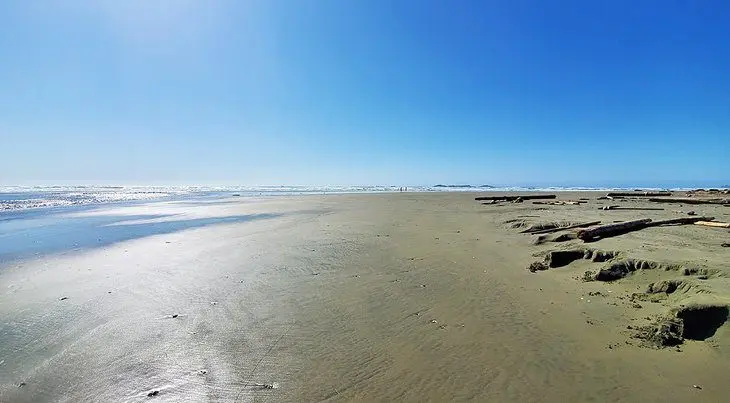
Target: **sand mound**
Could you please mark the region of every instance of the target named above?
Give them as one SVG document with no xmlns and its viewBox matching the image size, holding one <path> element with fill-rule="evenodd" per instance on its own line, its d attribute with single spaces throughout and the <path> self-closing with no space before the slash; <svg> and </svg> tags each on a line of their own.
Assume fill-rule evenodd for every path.
<svg viewBox="0 0 730 403">
<path fill-rule="evenodd" d="M 581 222 L 573 221 L 549 221 L 532 223 L 528 220 L 520 218 L 504 220 L 503 222 L 506 228 L 513 229 L 522 229 L 521 232 L 528 233 L 538 231 L 559 229 L 581 224 Z"/>
<path fill-rule="evenodd" d="M 682 268 L 683 275 L 688 276 L 696 275 L 705 279 L 709 276 L 717 275 L 718 274 L 717 270 L 712 270 L 704 268 L 695 268 L 697 267 L 687 268 Z"/>
<path fill-rule="evenodd" d="M 687 282 L 683 280 L 662 280 L 657 282 L 649 284 L 649 285 L 646 291 L 647 294 L 656 294 L 661 293 L 670 294 L 674 293 L 677 289 L 682 288 L 688 290 L 693 286 Z"/>
<path fill-rule="evenodd" d="M 547 242 L 564 242 L 577 239 L 576 233 L 572 232 L 567 232 L 569 233 L 539 235 L 534 241 L 534 245 L 540 245 Z"/>
<path fill-rule="evenodd" d="M 542 222 L 536 223 L 526 228 L 523 232 L 531 232 L 538 231 L 555 229 L 567 227 L 575 225 L 580 224 L 579 222 L 563 221 L 556 221 L 554 222 Z"/>
<path fill-rule="evenodd" d="M 679 308 L 672 315 L 658 318 L 654 324 L 638 328 L 636 334 L 632 337 L 642 340 L 648 345 L 656 347 L 671 347 L 681 344 L 686 340 L 703 341 L 713 336 L 719 328 L 725 324 L 730 313 L 728 306 L 722 305 L 702 305 L 698 304 Z"/>
<path fill-rule="evenodd" d="M 528 221 L 514 219 L 503 222 L 513 228 L 525 228 L 521 233 L 527 233 L 538 234 L 542 232 L 548 232 L 552 233 L 564 230 L 576 229 L 578 227 L 586 227 L 589 223 L 574 221 L 560 221 L 540 222 L 529 225 Z"/>
<path fill-rule="evenodd" d="M 594 276 L 594 280 L 601 281 L 613 281 L 618 280 L 627 276 L 638 270 L 653 270 L 662 269 L 668 271 L 685 269 L 683 266 L 674 264 L 669 264 L 652 261 L 633 259 L 624 259 L 610 264 L 606 267 L 598 271 Z"/>
<path fill-rule="evenodd" d="M 645 345 L 656 347 L 670 347 L 682 344 L 684 340 L 682 335 L 683 331 L 683 325 L 682 321 L 676 318 L 667 317 L 665 318 L 659 318 L 654 324 L 638 328 L 636 333 L 633 337 L 643 341 Z"/>
<path fill-rule="evenodd" d="M 621 279 L 631 274 L 636 271 L 643 270 L 653 270 L 678 271 L 687 276 L 697 275 L 705 279 L 709 276 L 717 273 L 717 271 L 703 268 L 693 267 L 686 267 L 680 264 L 671 264 L 652 261 L 633 259 L 624 259 L 610 264 L 593 275 L 593 280 L 602 281 L 613 281 Z"/>
<path fill-rule="evenodd" d="M 593 262 L 604 262 L 612 259 L 618 256 L 619 256 L 619 252 L 613 251 L 602 251 L 594 250 L 592 254 L 593 255 L 588 258 L 591 258 Z"/>
<path fill-rule="evenodd" d="M 538 271 L 542 271 L 550 269 L 549 268 L 547 264 L 546 264 L 542 261 L 538 261 L 531 263 L 526 269 L 533 273 L 534 273 Z"/>
<path fill-rule="evenodd" d="M 522 219 L 510 219 L 503 222 L 506 228 L 513 229 L 518 229 L 523 228 L 529 225 L 526 220 Z"/>
<path fill-rule="evenodd" d="M 534 262 L 527 268 L 532 272 L 546 270 L 549 268 L 556 268 L 566 266 L 577 260 L 591 260 L 594 262 L 603 262 L 612 259 L 618 255 L 618 252 L 610 251 L 601 251 L 582 248 L 583 249 L 562 250 L 552 251 L 548 252 L 543 261 Z"/>
</svg>

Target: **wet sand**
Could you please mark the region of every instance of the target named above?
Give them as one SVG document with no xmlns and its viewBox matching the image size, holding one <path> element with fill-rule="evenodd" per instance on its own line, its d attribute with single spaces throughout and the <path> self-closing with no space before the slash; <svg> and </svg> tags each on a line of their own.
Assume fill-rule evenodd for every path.
<svg viewBox="0 0 730 403">
<path fill-rule="evenodd" d="M 103 242 L 98 246 L 6 262 L 0 269 L 0 402 L 84 401 L 642 401 L 724 401 L 730 390 L 726 375 L 730 369 L 730 330 L 723 324 L 706 341 L 686 340 L 677 348 L 651 348 L 635 337 L 634 329 L 647 325 L 678 306 L 697 302 L 727 304 L 730 291 L 727 273 L 730 254 L 727 230 L 694 226 L 651 228 L 588 244 L 578 241 L 533 245 L 534 237 L 518 231 L 534 223 L 559 220 L 577 221 L 675 218 L 688 209 L 730 221 L 730 207 L 661 205 L 665 211 L 601 211 L 595 193 L 563 194 L 560 199 L 591 198 L 587 206 L 546 206 L 529 203 L 482 206 L 470 193 L 341 195 L 231 200 L 220 203 L 160 203 L 76 213 L 84 217 L 113 216 L 118 221 L 104 226 L 168 226 L 157 235 Z M 584 259 L 534 274 L 525 269 L 549 251 L 585 248 L 620 252 L 622 257 L 701 267 L 708 276 L 687 276 L 672 270 L 640 270 L 616 282 L 581 281 L 584 271 L 596 271 L 607 264 Z M 676 278 L 686 282 L 677 292 L 643 296 L 649 284 Z M 197 224 L 173 225 L 174 220 Z"/>
</svg>

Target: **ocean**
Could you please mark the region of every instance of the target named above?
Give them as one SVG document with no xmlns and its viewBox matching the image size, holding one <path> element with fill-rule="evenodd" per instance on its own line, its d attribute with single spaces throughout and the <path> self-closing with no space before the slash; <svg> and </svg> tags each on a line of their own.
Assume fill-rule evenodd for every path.
<svg viewBox="0 0 730 403">
<path fill-rule="evenodd" d="M 397 192 L 402 189 L 412 192 L 431 192 L 444 191 L 448 192 L 471 191 L 543 191 L 618 190 L 633 189 L 633 186 L 605 187 L 565 186 L 508 186 L 462 185 L 406 186 L 396 186 L 384 185 L 382 186 L 219 186 L 215 187 L 195 186 L 0 186 L 0 221 L 4 212 L 32 209 L 46 209 L 62 207 L 138 202 L 162 200 L 209 199 L 237 196 L 274 196 L 320 194 Z M 642 187 L 648 190 L 668 188 Z"/>
</svg>

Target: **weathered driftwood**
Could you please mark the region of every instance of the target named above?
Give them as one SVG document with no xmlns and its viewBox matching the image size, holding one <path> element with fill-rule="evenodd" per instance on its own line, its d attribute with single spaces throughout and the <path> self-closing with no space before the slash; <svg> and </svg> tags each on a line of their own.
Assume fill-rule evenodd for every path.
<svg viewBox="0 0 730 403">
<path fill-rule="evenodd" d="M 615 205 L 610 205 L 612 206 L 605 206 L 600 209 L 605 210 L 624 210 L 645 211 L 660 211 L 665 209 L 663 208 L 641 207 L 623 207 Z"/>
<path fill-rule="evenodd" d="M 730 201 L 730 199 L 724 199 L 718 198 L 708 199 L 689 197 L 684 198 L 651 198 L 647 200 L 651 202 L 666 203 L 672 203 L 695 204 L 723 204 L 727 205 Z"/>
<path fill-rule="evenodd" d="M 513 195 L 491 196 L 486 196 L 476 197 L 475 200 L 480 201 L 486 200 L 499 201 L 499 200 L 512 201 L 520 199 L 521 200 L 549 199 L 555 199 L 557 196 L 553 194 L 543 194 L 541 195 Z"/>
<path fill-rule="evenodd" d="M 626 196 L 631 197 L 649 197 L 668 196 L 672 196 L 672 192 L 667 191 L 649 192 L 636 191 L 632 192 L 613 192 L 607 193 L 608 197 Z"/>
<path fill-rule="evenodd" d="M 696 225 L 700 225 L 712 227 L 725 228 L 730 228 L 730 223 L 720 222 L 702 221 L 698 221 L 693 223 Z"/>
<path fill-rule="evenodd" d="M 577 232 L 577 237 L 585 241 L 589 241 L 599 237 L 611 236 L 617 234 L 645 228 L 652 220 L 647 218 L 648 219 L 643 219 L 618 223 L 605 225 L 593 228 L 581 230 Z"/>
<path fill-rule="evenodd" d="M 576 236 L 585 241 L 590 241 L 599 238 L 621 234 L 638 230 L 645 228 L 668 225 L 678 225 L 693 224 L 699 222 L 707 222 L 712 221 L 715 217 L 681 217 L 681 218 L 653 221 L 650 219 L 643 219 L 606 225 L 578 231 Z"/>
<path fill-rule="evenodd" d="M 715 217 L 681 217 L 683 218 L 667 219 L 668 220 L 653 221 L 646 226 L 648 227 L 668 225 L 680 225 L 693 224 L 699 221 L 712 221 Z"/>
<path fill-rule="evenodd" d="M 595 225 L 601 224 L 601 221 L 591 221 L 593 222 L 588 222 L 571 225 L 562 227 L 550 228 L 540 230 L 530 231 L 526 233 L 533 234 L 541 234 L 552 233 L 561 231 L 566 230 L 589 227 Z"/>
<path fill-rule="evenodd" d="M 568 200 L 566 201 L 536 201 L 532 202 L 533 204 L 546 205 L 579 205 L 588 202 L 582 201 L 576 201 Z"/>
</svg>

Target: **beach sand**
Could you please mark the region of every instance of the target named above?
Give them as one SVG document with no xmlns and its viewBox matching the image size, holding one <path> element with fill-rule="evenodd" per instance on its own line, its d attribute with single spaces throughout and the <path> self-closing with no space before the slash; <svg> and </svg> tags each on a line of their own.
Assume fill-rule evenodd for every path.
<svg viewBox="0 0 730 403">
<path fill-rule="evenodd" d="M 730 303 L 730 254 L 728 230 L 691 225 L 650 228 L 590 243 L 578 240 L 534 245 L 535 236 L 519 233 L 528 226 L 540 222 L 675 218 L 690 210 L 730 222 L 730 207 L 650 204 L 665 211 L 600 210 L 599 193 L 560 194 L 560 199 L 590 198 L 586 205 L 550 206 L 529 203 L 481 205 L 472 193 L 412 193 L 306 196 L 254 199 L 242 198 L 213 203 L 152 203 L 134 207 L 105 208 L 76 214 L 132 217 L 113 225 L 164 225 L 170 221 L 212 220 L 203 226 L 175 226 L 161 234 L 9 262 L 0 269 L 0 402 L 88 401 L 269 401 L 273 402 L 356 401 L 726 401 L 730 391 L 730 328 L 724 323 L 698 324 L 705 340 L 686 340 L 678 346 L 658 347 L 639 335 L 673 310 L 698 303 L 722 307 Z M 619 252 L 609 263 L 580 258 L 566 265 L 532 273 L 526 268 L 550 251 L 584 249 Z M 627 259 L 653 262 L 617 281 L 583 281 L 584 274 Z M 674 280 L 671 292 L 646 293 L 649 285 Z"/>
</svg>

